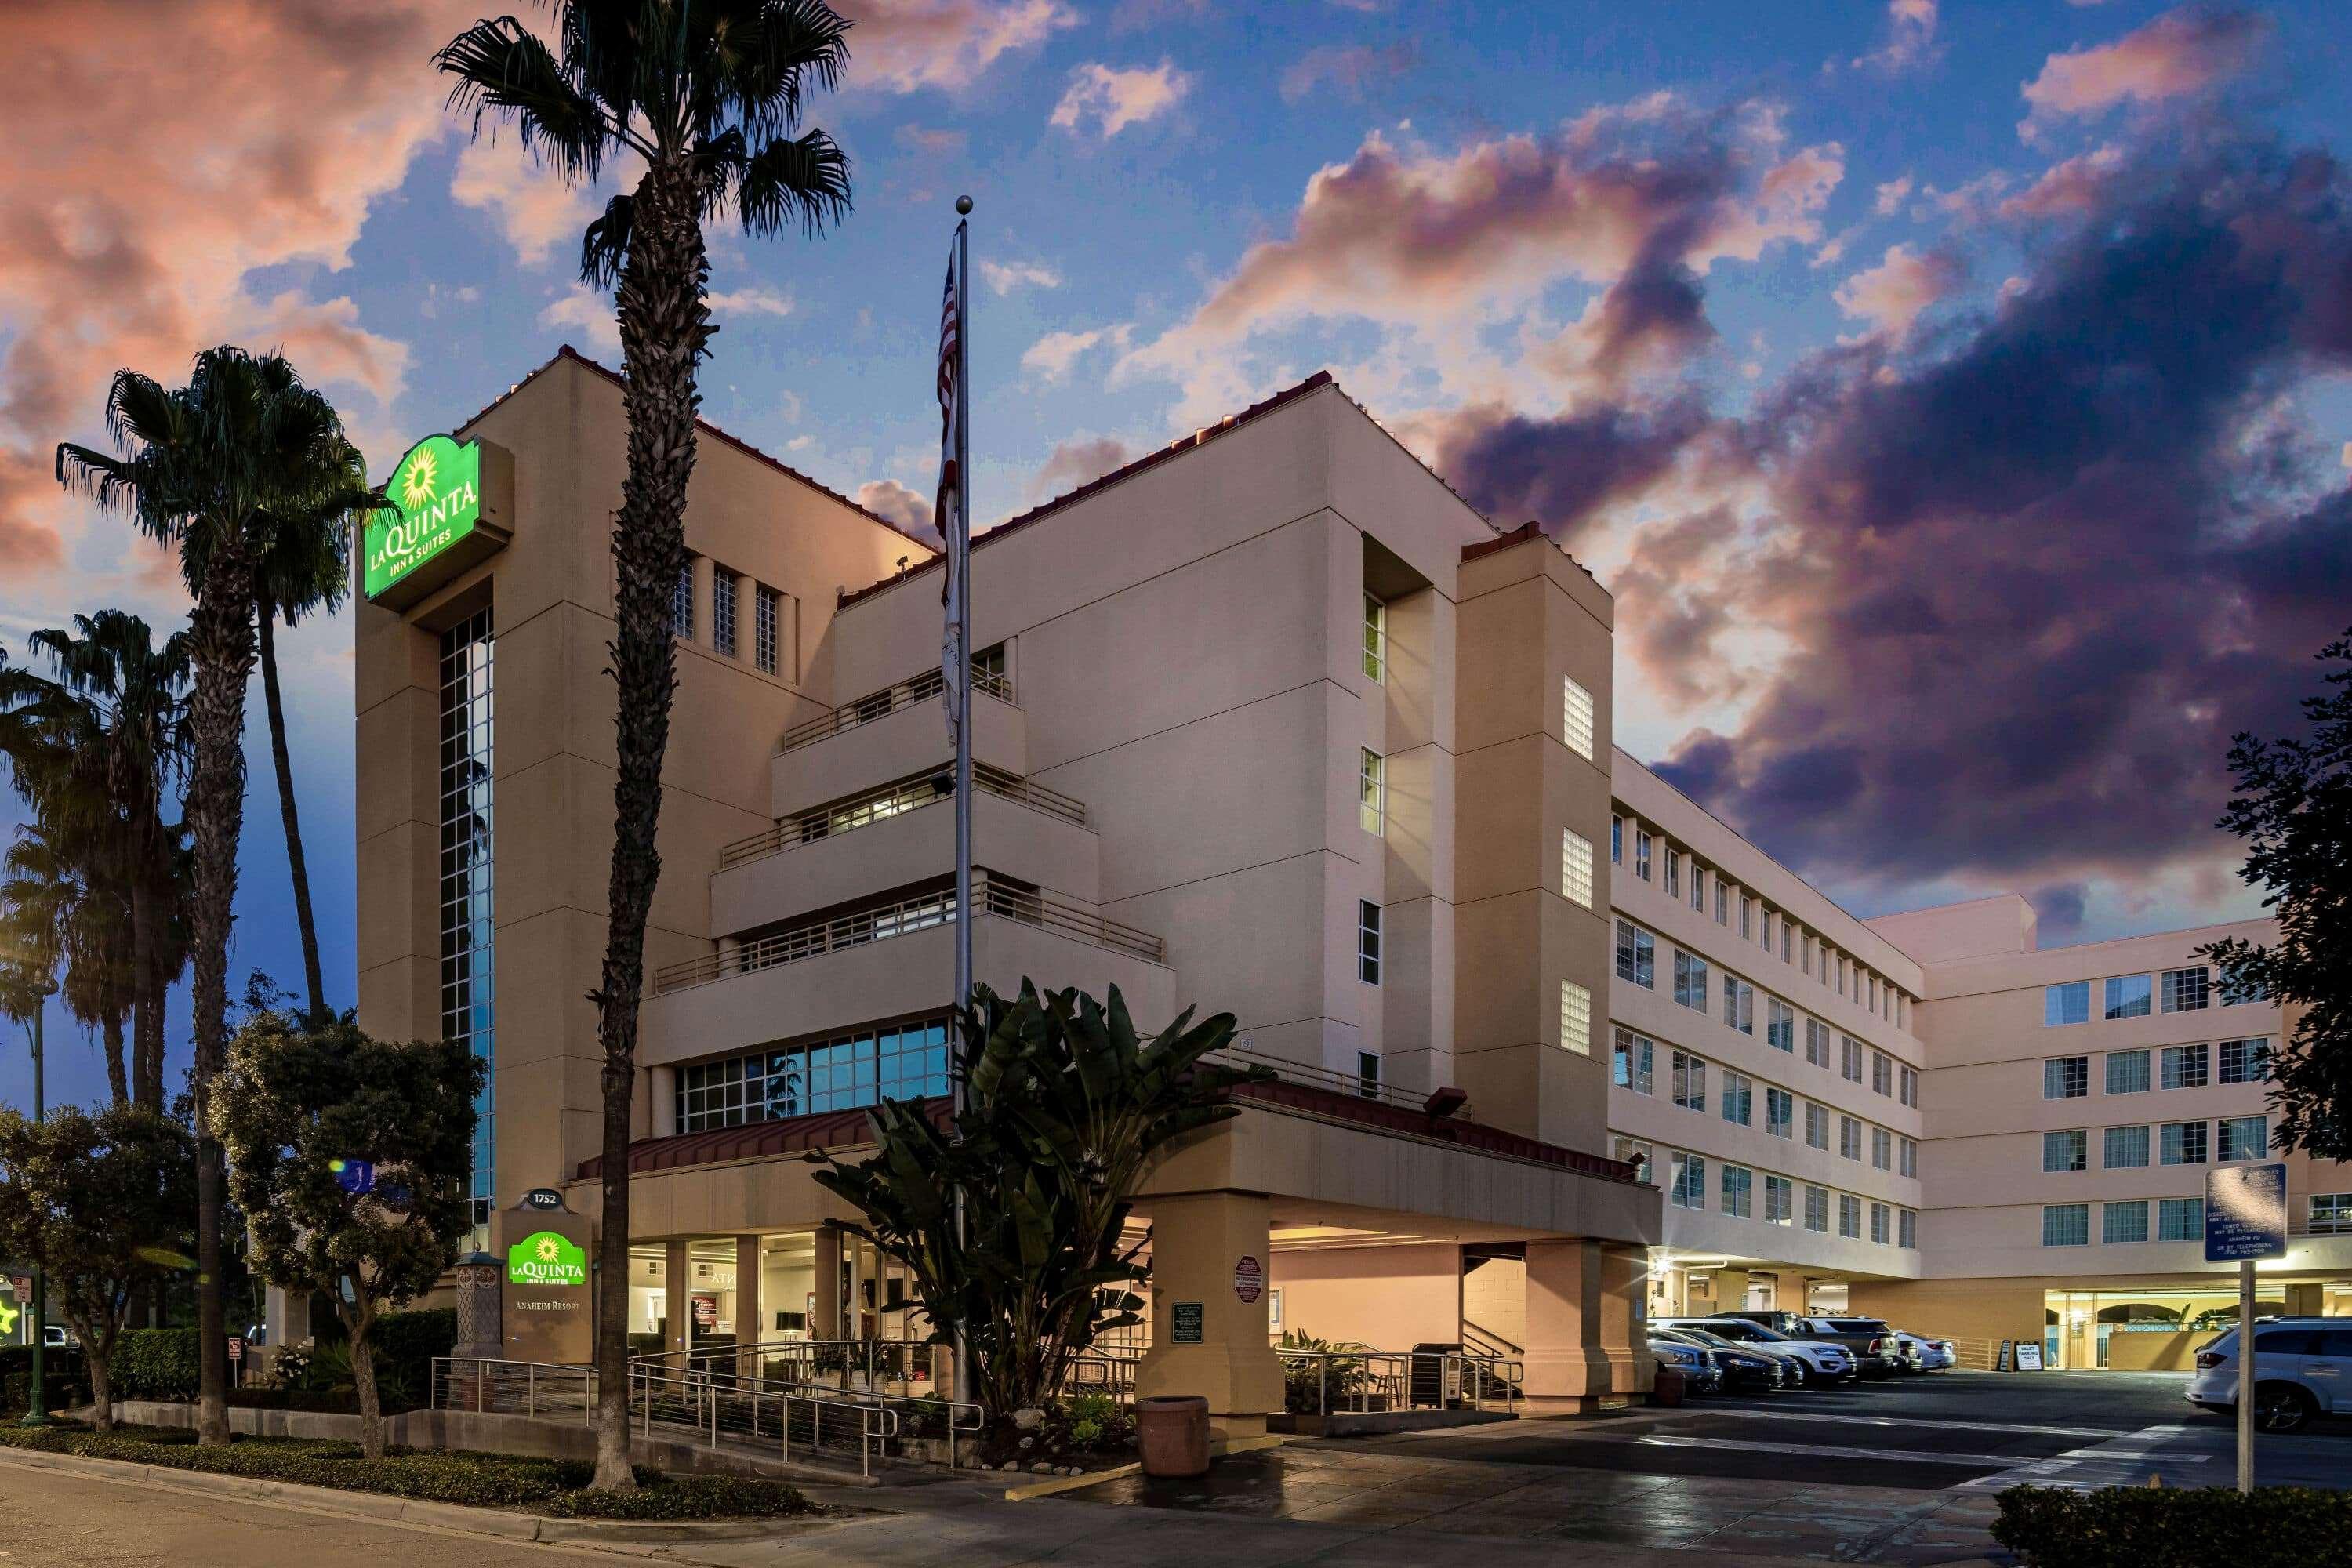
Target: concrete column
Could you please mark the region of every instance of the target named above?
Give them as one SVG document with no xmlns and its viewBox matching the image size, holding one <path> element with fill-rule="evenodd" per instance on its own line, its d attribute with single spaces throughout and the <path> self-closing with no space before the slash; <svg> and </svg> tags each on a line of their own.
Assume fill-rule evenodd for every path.
<svg viewBox="0 0 2352 1568">
<path fill-rule="evenodd" d="M 1716 1311 L 1741 1311 L 1748 1307 L 1747 1298 L 1750 1277 L 1748 1271 L 1738 1269 L 1718 1269 L 1714 1271 Z"/>
<path fill-rule="evenodd" d="M 1150 1205 L 1152 1344 L 1138 1367 L 1137 1395 L 1194 1394 L 1208 1398 L 1213 1436 L 1227 1439 L 1264 1435 L 1266 1415 L 1284 1408 L 1282 1363 L 1270 1347 L 1270 1294 L 1265 1281 L 1270 1252 L 1270 1201 L 1259 1194 L 1216 1191 L 1157 1200 Z M 1259 1282 L 1253 1300 L 1245 1300 L 1235 1281 L 1249 1271 L 1244 1258 L 1254 1260 Z M 1177 1324 L 1181 1308 L 1187 1339 L 1180 1343 Z M 1199 1319 L 1198 1342 L 1191 1341 L 1195 1310 Z"/>
<path fill-rule="evenodd" d="M 763 1309 L 761 1298 L 761 1237 L 753 1234 L 736 1237 L 736 1297 L 734 1319 L 739 1374 L 757 1377 L 760 1373 L 760 1356 L 755 1347 L 761 1334 Z"/>
<path fill-rule="evenodd" d="M 2286 1316 L 2324 1316 L 2324 1285 L 2320 1283 L 2296 1283 L 2284 1286 L 2282 1291 Z"/>
<path fill-rule="evenodd" d="M 1637 1250 L 1589 1238 L 1559 1238 L 1527 1243 L 1528 1294 L 1527 1405 L 1531 1414 L 1565 1414 L 1626 1405 L 1635 1401 L 1652 1386 L 1655 1363 L 1643 1346 L 1633 1345 L 1633 1293 L 1640 1282 L 1642 1261 Z"/>
<path fill-rule="evenodd" d="M 265 1289 L 265 1329 L 269 1345 L 276 1348 L 302 1343 L 313 1335 L 310 1321 L 310 1293 L 307 1289 L 291 1293 L 273 1284 Z"/>
<path fill-rule="evenodd" d="M 687 1365 L 685 1353 L 690 1347 L 690 1291 L 688 1243 L 682 1238 L 665 1242 L 664 1279 L 667 1313 L 664 1350 L 670 1354 L 674 1365 Z"/>
<path fill-rule="evenodd" d="M 672 1136 L 677 1131 L 676 1089 L 677 1070 L 674 1067 L 656 1066 L 649 1069 L 647 1093 L 650 1125 L 649 1136 L 657 1138 Z"/>
<path fill-rule="evenodd" d="M 821 1226 L 814 1235 L 814 1304 L 808 1331 L 810 1338 L 821 1341 L 837 1340 L 845 1337 L 841 1297 L 841 1269 L 843 1232 L 830 1226 Z"/>
</svg>

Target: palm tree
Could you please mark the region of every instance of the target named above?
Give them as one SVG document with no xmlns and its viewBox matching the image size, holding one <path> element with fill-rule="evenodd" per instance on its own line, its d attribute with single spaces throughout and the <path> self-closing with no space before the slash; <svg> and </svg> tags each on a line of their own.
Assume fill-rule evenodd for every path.
<svg viewBox="0 0 2352 1568">
<path fill-rule="evenodd" d="M 62 443 L 57 461 L 60 482 L 132 519 L 142 531 L 178 551 L 194 603 L 188 633 L 194 683 L 186 719 L 191 755 L 184 805 L 194 848 L 188 921 L 194 968 L 194 1108 L 198 1130 L 199 1441 L 209 1446 L 228 1443 L 221 1230 L 224 1176 L 220 1144 L 208 1129 L 211 1084 L 225 1061 L 227 1030 L 227 944 L 233 921 L 246 771 L 242 737 L 247 692 L 256 658 L 255 582 L 276 519 L 363 508 L 371 498 L 347 489 L 355 458 L 335 410 L 280 358 L 222 345 L 198 354 L 188 386 L 171 390 L 134 370 L 118 371 L 110 391 L 105 418 L 118 454 Z"/>
<path fill-rule="evenodd" d="M 633 191 L 615 195 L 583 237 L 582 276 L 600 287 L 616 284 L 627 424 L 627 472 L 612 536 L 618 588 L 612 661 L 617 686 L 615 837 L 609 882 L 608 943 L 594 996 L 604 1058 L 601 1266 L 609 1280 L 625 1276 L 628 1238 L 628 1143 L 646 921 L 660 869 L 656 839 L 673 687 L 672 596 L 684 563 L 682 513 L 696 454 L 697 372 L 712 331 L 706 299 L 708 263 L 703 224 L 732 203 L 747 233 L 768 237 L 794 224 L 812 236 L 849 210 L 848 161 L 821 129 L 795 135 L 808 90 L 835 86 L 847 61 L 846 23 L 821 0 L 558 0 L 552 48 L 511 16 L 477 22 L 436 56 L 437 68 L 455 78 L 451 107 L 472 111 L 477 135 L 487 114 L 511 119 L 526 149 L 574 184 L 593 181 L 606 162 L 633 153 L 646 166 Z M 595 1486 L 628 1489 L 625 1291 L 606 1290 L 599 1300 L 600 1436 Z"/>
<path fill-rule="evenodd" d="M 92 836 L 37 824 L 24 826 L 5 856 L 5 881 L 0 881 L 0 906 L 19 911 L 22 921 L 45 929 L 65 968 L 59 994 L 69 1014 L 86 1027 L 101 1033 L 112 1104 L 128 1107 L 132 1098 L 125 1059 L 123 1026 L 131 1011 L 134 990 L 131 908 L 126 888 L 115 876 L 110 846 Z"/>
</svg>

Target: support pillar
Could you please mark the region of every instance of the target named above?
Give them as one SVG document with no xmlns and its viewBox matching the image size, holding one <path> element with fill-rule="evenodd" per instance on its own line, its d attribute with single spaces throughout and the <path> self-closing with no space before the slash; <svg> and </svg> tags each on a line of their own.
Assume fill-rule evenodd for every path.
<svg viewBox="0 0 2352 1568">
<path fill-rule="evenodd" d="M 664 1279 L 667 1313 L 664 1332 L 664 1348 L 674 1366 L 683 1367 L 688 1364 L 686 1353 L 691 1347 L 690 1261 L 688 1241 L 674 1238 L 664 1243 Z"/>
<path fill-rule="evenodd" d="M 2282 1290 L 2285 1316 L 2324 1316 L 2324 1285 L 2320 1283 L 2297 1283 L 2285 1285 Z"/>
<path fill-rule="evenodd" d="M 1269 1314 L 1270 1201 L 1261 1194 L 1218 1191 L 1155 1200 L 1150 1204 L 1152 1344 L 1138 1366 L 1137 1396 L 1191 1394 L 1207 1398 L 1213 1438 L 1228 1440 L 1265 1435 L 1267 1415 L 1284 1408 L 1285 1385 L 1281 1362 L 1271 1348 Z"/>
<path fill-rule="evenodd" d="M 1589 1238 L 1562 1238 L 1528 1242 L 1526 1405 L 1530 1414 L 1571 1414 L 1637 1404 L 1653 1386 L 1655 1364 L 1644 1343 L 1635 1344 L 1633 1331 L 1642 1320 L 1635 1300 L 1644 1264 L 1641 1250 Z"/>
<path fill-rule="evenodd" d="M 754 1234 L 736 1237 L 736 1280 L 734 1326 L 738 1374 L 752 1378 L 761 1375 L 761 1357 L 757 1348 L 763 1320 L 763 1310 L 761 1297 L 761 1237 Z"/>
<path fill-rule="evenodd" d="M 813 1292 L 814 1300 L 808 1331 L 810 1338 L 820 1341 L 836 1341 L 845 1337 L 841 1294 L 843 1233 L 830 1225 L 815 1231 Z"/>
</svg>

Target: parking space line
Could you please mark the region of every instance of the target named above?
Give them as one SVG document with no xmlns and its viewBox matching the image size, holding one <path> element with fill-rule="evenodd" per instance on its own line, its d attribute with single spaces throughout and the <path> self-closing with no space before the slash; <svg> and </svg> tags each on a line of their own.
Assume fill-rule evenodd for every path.
<svg viewBox="0 0 2352 1568">
<path fill-rule="evenodd" d="M 1962 1421 L 1936 1418 L 1842 1415 L 1723 1405 L 1682 1407 L 1685 1415 L 1719 1414 L 1794 1421 L 1835 1423 L 1886 1427 L 1912 1427 L 2077 1437 L 2111 1437 L 2127 1435 L 2133 1428 L 2105 1428 Z"/>
<path fill-rule="evenodd" d="M 1675 1436 L 1655 1433 L 1630 1439 L 1632 1446 L 1675 1447 L 1766 1453 L 1792 1456 L 1856 1459 L 1892 1464 L 1945 1465 L 1981 1469 L 1989 1467 L 2005 1468 L 2018 1465 L 2019 1455 L 1979 1455 L 1886 1449 L 1823 1445 L 1787 1444 L 1757 1441 Z"/>
</svg>

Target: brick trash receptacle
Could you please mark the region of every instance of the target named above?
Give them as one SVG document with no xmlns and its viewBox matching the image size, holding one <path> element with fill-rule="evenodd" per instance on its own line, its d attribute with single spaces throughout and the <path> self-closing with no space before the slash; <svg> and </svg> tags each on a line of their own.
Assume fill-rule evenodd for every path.
<svg viewBox="0 0 2352 1568">
<path fill-rule="evenodd" d="M 1140 1465 L 1145 1476 L 1180 1478 L 1204 1475 L 1210 1465 L 1208 1405 L 1205 1397 L 1195 1395 L 1145 1396 L 1136 1402 L 1137 1439 Z"/>
</svg>

